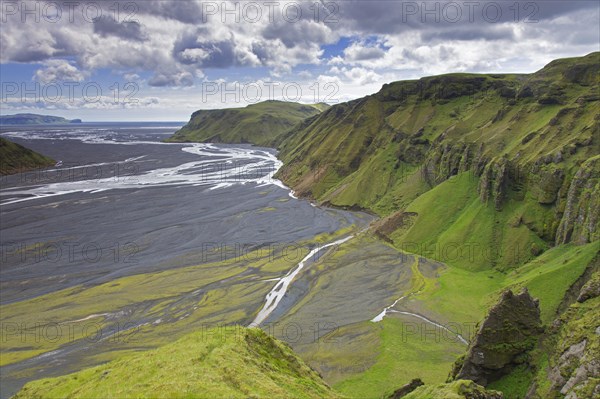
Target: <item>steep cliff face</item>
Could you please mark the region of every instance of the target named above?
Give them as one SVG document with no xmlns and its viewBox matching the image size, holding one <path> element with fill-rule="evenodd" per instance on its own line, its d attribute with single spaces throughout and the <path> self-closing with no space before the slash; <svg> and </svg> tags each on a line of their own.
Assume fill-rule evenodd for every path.
<svg viewBox="0 0 600 399">
<path fill-rule="evenodd" d="M 281 156 L 286 164 L 277 175 L 302 195 L 340 206 L 368 208 L 384 216 L 403 210 L 418 196 L 456 175 L 467 173 L 476 181 L 480 202 L 500 212 L 513 212 L 517 224 L 524 225 L 547 246 L 568 242 L 583 243 L 598 239 L 599 226 L 597 194 L 597 157 L 600 152 L 599 79 L 600 52 L 583 57 L 555 61 L 532 75 L 489 75 L 453 74 L 387 84 L 377 94 L 347 103 L 337 105 L 291 130 L 280 140 Z"/>
<path fill-rule="evenodd" d="M 499 160 L 490 162 L 486 165 L 480 180 L 478 191 L 480 196 L 480 200 L 485 203 L 493 199 L 494 206 L 496 210 L 501 210 L 504 202 L 507 196 L 507 189 L 510 183 L 509 176 L 509 170 L 510 166 L 508 160 L 505 158 L 500 158 Z"/>
<path fill-rule="evenodd" d="M 556 235 L 556 244 L 560 244 L 571 242 L 582 244 L 598 240 L 600 236 L 599 222 L 600 218 L 600 156 L 596 156 L 583 163 L 573 178 L 570 183 L 566 200 Z"/>
</svg>

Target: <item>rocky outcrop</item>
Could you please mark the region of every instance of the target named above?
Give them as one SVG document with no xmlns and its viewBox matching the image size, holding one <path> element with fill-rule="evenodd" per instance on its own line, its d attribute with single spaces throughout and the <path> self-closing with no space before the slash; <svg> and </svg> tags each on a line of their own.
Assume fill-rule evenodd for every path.
<svg viewBox="0 0 600 399">
<path fill-rule="evenodd" d="M 380 238 L 388 242 L 392 242 L 391 234 L 397 230 L 403 228 L 408 228 L 414 224 L 414 219 L 419 215 L 414 212 L 399 211 L 381 220 L 377 221 L 372 224 L 372 231 Z"/>
<path fill-rule="evenodd" d="M 592 158 L 583 163 L 571 181 L 568 192 L 564 212 L 562 216 L 556 233 L 556 237 L 555 241 L 557 245 L 569 242 L 573 242 L 577 244 L 585 244 L 600 239 L 600 155 Z"/>
<path fill-rule="evenodd" d="M 556 368 L 559 373 L 554 379 L 554 382 L 559 384 L 560 392 L 568 398 L 580 398 L 576 391 L 588 391 L 590 395 L 585 397 L 593 397 L 593 393 L 597 396 L 600 392 L 593 379 L 597 380 L 600 375 L 600 360 L 592 358 L 585 352 L 589 344 L 587 340 L 584 340 L 579 343 L 571 346 L 563 354 L 559 359 L 560 367 Z M 560 374 L 560 370 L 573 369 L 566 377 Z M 584 386 L 594 384 L 595 386 L 588 389 Z"/>
<path fill-rule="evenodd" d="M 534 347 L 539 335 L 542 331 L 539 304 L 525 289 L 516 295 L 510 289 L 504 292 L 500 300 L 490 311 L 488 315 L 480 325 L 477 333 L 469 346 L 467 353 L 462 361 L 458 361 L 451 374 L 451 379 L 469 379 L 484 386 L 508 373 L 514 366 L 527 362 L 527 352 Z"/>
<path fill-rule="evenodd" d="M 593 298 L 600 297 L 600 275 L 597 274 L 588 281 L 583 287 L 582 287 L 576 302 L 583 303 L 588 300 Z"/>
<path fill-rule="evenodd" d="M 499 160 L 488 163 L 485 168 L 481 177 L 479 185 L 479 194 L 481 202 L 487 202 L 493 199 L 496 210 L 500 210 L 507 196 L 507 192 L 509 185 L 509 176 L 510 166 L 509 161 L 505 158 L 500 158 Z"/>
<path fill-rule="evenodd" d="M 423 164 L 422 173 L 425 180 L 432 186 L 439 184 L 458 173 L 469 172 L 476 176 L 481 176 L 484 172 L 485 168 L 489 161 L 483 156 L 484 144 L 478 145 L 474 143 L 459 143 L 455 145 L 446 144 L 442 146 L 440 145 L 430 150 Z"/>
<path fill-rule="evenodd" d="M 422 380 L 418 378 L 416 378 L 411 381 L 395 391 L 394 392 L 393 394 L 389 396 L 389 399 L 399 399 L 404 397 L 408 394 L 424 384 Z"/>
<path fill-rule="evenodd" d="M 534 383 L 527 394 L 527 398 L 550 398 L 583 399 L 600 397 L 600 319 L 599 315 L 600 301 L 600 272 L 596 271 L 588 282 L 582 287 L 576 302 L 569 307 L 561 316 L 554 321 L 552 328 L 552 334 L 546 345 L 551 349 L 549 355 L 549 365 L 547 375 L 541 377 L 542 381 Z"/>
<path fill-rule="evenodd" d="M 539 203 L 548 205 L 556 203 L 559 191 L 562 186 L 565 176 L 564 171 L 553 164 L 547 165 L 540 165 L 538 163 L 532 166 L 532 169 L 529 174 L 528 178 L 532 193 Z"/>
<path fill-rule="evenodd" d="M 450 177 L 459 173 L 459 168 L 466 146 L 463 144 L 454 146 L 448 145 L 437 148 L 430 153 L 424 167 L 426 180 L 432 185 L 437 185 L 444 181 Z"/>
</svg>

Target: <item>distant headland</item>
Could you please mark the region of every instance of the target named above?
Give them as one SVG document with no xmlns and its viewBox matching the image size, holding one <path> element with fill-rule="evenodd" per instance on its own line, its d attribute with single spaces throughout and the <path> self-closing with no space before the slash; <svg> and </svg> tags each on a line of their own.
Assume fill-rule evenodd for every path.
<svg viewBox="0 0 600 399">
<path fill-rule="evenodd" d="M 25 113 L 9 115 L 4 115 L 0 116 L 0 125 L 34 125 L 57 124 L 63 124 L 82 123 L 82 119 L 74 119 L 70 120 L 62 117 Z"/>
</svg>

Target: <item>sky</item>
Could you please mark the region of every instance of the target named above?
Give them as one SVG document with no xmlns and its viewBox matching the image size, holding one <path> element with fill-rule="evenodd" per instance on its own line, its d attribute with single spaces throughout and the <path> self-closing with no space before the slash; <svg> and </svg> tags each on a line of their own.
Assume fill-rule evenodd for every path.
<svg viewBox="0 0 600 399">
<path fill-rule="evenodd" d="M 39 113 L 93 121 L 187 121 L 194 110 L 244 106 L 266 100 L 339 103 L 377 92 L 384 83 L 451 72 L 498 73 L 532 73 L 556 58 L 581 56 L 600 49 L 600 5 L 599 1 L 332 1 L 325 0 L 255 1 L 153 1 L 123 1 L 107 0 L 85 1 L 0 1 L 0 114 Z"/>
</svg>

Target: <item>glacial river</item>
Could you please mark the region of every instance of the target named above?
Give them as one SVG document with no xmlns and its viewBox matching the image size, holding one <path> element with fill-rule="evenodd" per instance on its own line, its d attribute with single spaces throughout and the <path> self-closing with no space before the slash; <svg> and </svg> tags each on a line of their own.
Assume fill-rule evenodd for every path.
<svg viewBox="0 0 600 399">
<path fill-rule="evenodd" d="M 99 285 L 124 276 L 163 271 L 222 259 L 232 255 L 226 252 L 214 255 L 214 248 L 255 248 L 309 241 L 319 234 L 332 233 L 351 225 L 366 225 L 371 218 L 363 214 L 316 207 L 308 201 L 296 199 L 291 190 L 273 177 L 280 165 L 275 150 L 247 145 L 183 144 L 163 143 L 179 126 L 175 124 L 139 123 L 92 124 L 25 128 L 2 128 L 0 135 L 59 161 L 56 166 L 42 170 L 1 177 L 0 194 L 0 246 L 2 250 L 2 265 L 0 269 L 0 304 L 6 306 L 70 287 Z M 2 398 L 9 396 L 30 379 L 59 374 L 76 353 L 89 350 L 88 346 L 71 345 L 70 349 L 44 355 L 2 367 Z M 308 260 L 308 256 L 273 283 L 273 291 L 269 293 L 255 322 L 259 323 L 272 313 L 290 284 Z M 140 316 L 139 324 L 149 322 Z"/>
<path fill-rule="evenodd" d="M 360 220 L 353 213 L 315 207 L 308 201 L 295 199 L 291 191 L 272 176 L 281 165 L 274 150 L 259 147 L 204 144 L 169 144 L 160 142 L 178 128 L 153 124 L 92 124 L 48 128 L 4 129 L 3 136 L 61 161 L 61 166 L 4 177 L 0 188 L 0 211 L 2 218 L 0 237 L 4 258 L 0 273 L 2 289 L 1 303 L 10 303 L 81 283 L 97 283 L 121 276 L 154 270 L 166 260 L 189 255 L 188 265 L 199 261 L 192 256 L 202 256 L 203 249 L 216 244 L 231 246 L 297 242 L 325 232 L 332 232 Z"/>
</svg>

